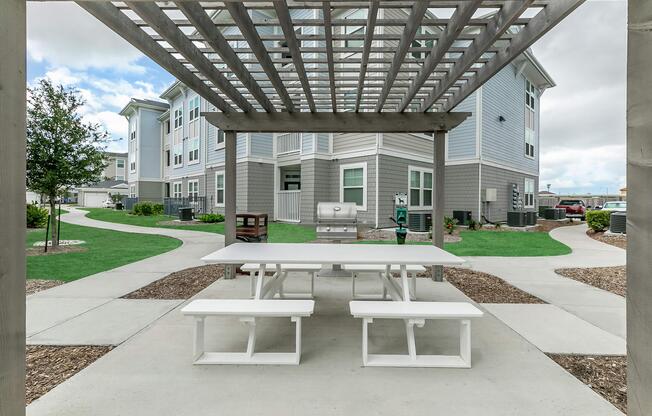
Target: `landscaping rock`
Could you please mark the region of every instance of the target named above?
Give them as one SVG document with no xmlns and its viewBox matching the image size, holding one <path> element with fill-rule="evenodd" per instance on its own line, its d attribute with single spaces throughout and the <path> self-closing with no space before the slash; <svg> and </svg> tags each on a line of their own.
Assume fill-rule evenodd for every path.
<svg viewBox="0 0 652 416">
<path fill-rule="evenodd" d="M 595 232 L 591 230 L 587 230 L 587 235 L 592 238 L 601 242 L 615 246 L 627 250 L 627 236 L 624 234 L 616 234 L 608 233 L 603 231 L 599 232 Z"/>
<path fill-rule="evenodd" d="M 627 283 L 625 266 L 616 266 L 614 267 L 580 268 L 572 268 L 556 269 L 555 272 L 561 275 L 590 285 L 601 289 L 606 290 L 621 296 L 626 296 Z"/>
<path fill-rule="evenodd" d="M 65 283 L 64 281 L 60 280 L 33 279 L 27 279 L 26 282 L 26 295 L 30 295 L 38 292 L 52 288 Z"/>
</svg>

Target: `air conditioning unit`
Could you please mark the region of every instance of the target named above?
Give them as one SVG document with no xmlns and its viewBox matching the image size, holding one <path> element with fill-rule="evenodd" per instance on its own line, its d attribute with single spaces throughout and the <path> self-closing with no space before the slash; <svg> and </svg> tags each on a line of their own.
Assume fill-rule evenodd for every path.
<svg viewBox="0 0 652 416">
<path fill-rule="evenodd" d="M 470 211 L 458 210 L 454 210 L 453 213 L 453 217 L 456 221 L 457 219 L 457 224 L 461 225 L 465 225 L 469 223 L 472 218 L 472 212 Z"/>
<path fill-rule="evenodd" d="M 521 211 L 511 211 L 507 213 L 507 224 L 508 226 L 517 227 L 522 227 L 526 226 L 526 219 L 525 212 Z"/>
<path fill-rule="evenodd" d="M 614 233 L 626 233 L 626 212 L 612 212 L 610 215 L 610 231 Z"/>
<path fill-rule="evenodd" d="M 432 224 L 432 214 L 428 213 L 408 213 L 408 230 L 416 232 L 428 232 Z"/>
<path fill-rule="evenodd" d="M 525 217 L 526 225 L 530 226 L 532 225 L 536 225 L 537 221 L 537 213 L 534 211 L 526 211 L 525 213 Z"/>
</svg>

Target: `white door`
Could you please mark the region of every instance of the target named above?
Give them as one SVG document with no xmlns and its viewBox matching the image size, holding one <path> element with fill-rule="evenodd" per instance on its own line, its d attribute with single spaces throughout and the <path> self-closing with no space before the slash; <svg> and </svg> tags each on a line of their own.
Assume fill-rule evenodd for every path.
<svg viewBox="0 0 652 416">
<path fill-rule="evenodd" d="M 83 206 L 88 207 L 102 207 L 103 202 L 109 197 L 106 193 L 99 193 L 85 192 L 83 200 Z"/>
</svg>

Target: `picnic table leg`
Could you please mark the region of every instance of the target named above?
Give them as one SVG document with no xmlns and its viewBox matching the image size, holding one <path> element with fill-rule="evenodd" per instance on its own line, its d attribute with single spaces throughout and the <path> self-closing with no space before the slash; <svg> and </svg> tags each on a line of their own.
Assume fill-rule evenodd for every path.
<svg viewBox="0 0 652 416">
<path fill-rule="evenodd" d="M 363 366 L 367 366 L 368 358 L 368 327 L 369 323 L 373 322 L 373 318 L 363 318 L 362 339 L 362 356 Z"/>
<path fill-rule="evenodd" d="M 302 345 L 301 347 L 301 328 L 302 330 L 301 322 L 301 318 L 302 317 L 298 316 L 297 317 L 293 317 L 292 316 L 291 321 L 295 322 L 296 327 L 295 340 L 295 346 L 296 362 L 297 366 L 300 362 L 301 352 Z"/>
<path fill-rule="evenodd" d="M 255 318 L 242 318 L 241 321 L 247 323 L 249 330 L 248 338 L 247 347 L 246 353 L 249 358 L 252 358 L 254 353 L 255 348 L 256 336 L 256 323 Z"/>
<path fill-rule="evenodd" d="M 203 355 L 204 351 L 204 341 L 205 321 L 205 317 L 196 317 L 195 322 L 195 326 L 194 330 L 195 334 L 193 346 L 193 356 L 195 361 L 199 359 Z"/>
<path fill-rule="evenodd" d="M 411 298 L 410 294 L 409 281 L 408 279 L 406 265 L 400 265 L 400 270 L 402 287 L 403 291 L 403 300 L 407 302 L 409 302 Z"/>
<path fill-rule="evenodd" d="M 280 274 L 283 273 L 287 274 L 289 272 L 285 271 L 281 271 L 281 265 L 277 263 L 276 268 L 277 275 L 281 278 L 280 283 L 278 287 L 279 298 L 284 298 L 283 283 L 285 277 Z"/>
<path fill-rule="evenodd" d="M 256 283 L 256 288 L 255 299 L 262 299 L 263 293 L 262 294 L 263 286 L 263 282 L 265 274 L 265 264 L 261 263 L 259 268 L 258 275 Z"/>
<path fill-rule="evenodd" d="M 408 349 L 409 355 L 412 361 L 416 361 L 416 346 L 414 332 L 414 321 L 410 320 L 406 320 L 406 330 Z"/>
<path fill-rule="evenodd" d="M 250 278 L 250 297 L 254 298 L 256 291 L 256 272 L 253 270 L 249 272 Z"/>
</svg>

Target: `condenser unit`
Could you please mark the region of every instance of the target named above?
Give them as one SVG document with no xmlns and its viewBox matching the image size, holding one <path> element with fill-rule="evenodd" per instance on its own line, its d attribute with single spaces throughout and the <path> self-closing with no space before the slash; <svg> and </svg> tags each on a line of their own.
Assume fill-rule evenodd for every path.
<svg viewBox="0 0 652 416">
<path fill-rule="evenodd" d="M 410 231 L 419 232 L 426 232 L 430 229 L 432 222 L 432 215 L 429 213 L 408 213 L 408 227 Z"/>
</svg>

